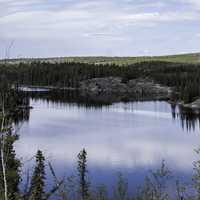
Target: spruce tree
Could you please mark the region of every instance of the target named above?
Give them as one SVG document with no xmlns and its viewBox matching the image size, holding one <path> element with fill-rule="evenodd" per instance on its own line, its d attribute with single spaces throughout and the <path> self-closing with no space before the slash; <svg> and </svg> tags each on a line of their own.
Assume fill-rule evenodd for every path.
<svg viewBox="0 0 200 200">
<path fill-rule="evenodd" d="M 118 176 L 117 184 L 114 190 L 114 199 L 117 200 L 125 200 L 129 197 L 127 197 L 128 187 L 128 182 L 126 181 L 121 173 L 119 173 Z"/>
<path fill-rule="evenodd" d="M 88 174 L 87 167 L 87 153 L 85 149 L 83 149 L 78 155 L 78 167 L 77 167 L 79 179 L 79 189 L 80 195 L 82 200 L 85 200 L 89 198 L 89 183 L 87 179 L 87 172 Z"/>
<path fill-rule="evenodd" d="M 42 151 L 38 150 L 37 154 L 36 155 L 36 164 L 32 177 L 31 182 L 29 196 L 31 197 L 28 199 L 33 200 L 37 200 L 35 199 L 42 200 L 43 200 L 45 196 L 44 185 L 45 187 L 45 157 L 43 155 Z"/>
</svg>

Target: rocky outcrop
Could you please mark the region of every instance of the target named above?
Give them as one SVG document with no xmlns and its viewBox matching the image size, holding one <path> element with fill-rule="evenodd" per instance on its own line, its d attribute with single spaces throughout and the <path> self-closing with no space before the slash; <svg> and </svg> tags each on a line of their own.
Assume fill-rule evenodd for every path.
<svg viewBox="0 0 200 200">
<path fill-rule="evenodd" d="M 128 88 L 127 89 L 127 85 L 123 83 L 122 82 L 121 78 L 115 77 L 109 77 L 105 78 L 95 78 L 86 80 L 81 82 L 80 85 L 80 89 L 83 90 L 94 93 L 126 93 Z"/>
<path fill-rule="evenodd" d="M 171 89 L 168 87 L 160 86 L 162 85 L 154 83 L 154 81 L 147 79 L 133 79 L 135 80 L 130 80 L 127 85 L 129 89 L 127 90 L 132 93 L 134 92 L 140 95 L 154 96 L 158 96 L 169 97 L 171 93 Z"/>
<path fill-rule="evenodd" d="M 171 89 L 167 87 L 162 86 L 153 82 L 152 80 L 146 79 L 136 79 L 130 80 L 126 83 L 122 82 L 122 79 L 118 77 L 108 77 L 104 78 L 96 78 L 83 81 L 80 84 L 80 90 L 92 94 L 98 94 L 117 95 L 122 96 L 129 99 L 133 97 L 138 96 L 145 98 L 154 99 L 168 99 L 171 93 Z"/>
</svg>

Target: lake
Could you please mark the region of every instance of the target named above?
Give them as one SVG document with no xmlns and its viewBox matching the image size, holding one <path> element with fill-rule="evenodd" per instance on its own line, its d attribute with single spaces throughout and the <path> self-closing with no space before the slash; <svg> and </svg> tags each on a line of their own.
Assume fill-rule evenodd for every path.
<svg viewBox="0 0 200 200">
<path fill-rule="evenodd" d="M 24 122 L 20 130 L 20 138 L 15 146 L 18 157 L 22 157 L 25 164 L 24 171 L 28 168 L 32 168 L 32 159 L 38 149 L 43 151 L 47 160 L 51 161 L 58 176 L 60 177 L 69 176 L 76 173 L 77 155 L 84 147 L 88 154 L 88 168 L 90 181 L 94 186 L 103 183 L 111 189 L 116 181 L 117 173 L 120 171 L 129 182 L 129 191 L 133 192 L 144 182 L 144 177 L 148 174 L 149 170 L 155 170 L 159 168 L 163 159 L 175 178 L 182 180 L 187 183 L 191 182 L 193 162 L 198 158 L 194 150 L 200 146 L 200 128 L 199 120 L 192 115 L 182 112 L 179 107 L 174 107 L 164 101 L 150 101 L 142 102 L 138 101 L 134 102 L 99 103 L 88 104 L 85 99 L 81 100 L 72 95 L 71 98 L 64 98 L 54 94 L 49 95 L 47 92 L 39 95 L 29 97 L 29 103 L 33 108 L 29 114 L 29 119 Z"/>
</svg>

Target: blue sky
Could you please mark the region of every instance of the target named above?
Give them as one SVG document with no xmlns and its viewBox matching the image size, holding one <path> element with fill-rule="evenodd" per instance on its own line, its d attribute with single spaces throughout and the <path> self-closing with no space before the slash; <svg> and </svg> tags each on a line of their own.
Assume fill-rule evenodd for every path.
<svg viewBox="0 0 200 200">
<path fill-rule="evenodd" d="M 192 52 L 200 52 L 200 0 L 0 0 L 0 58 L 5 57 L 5 50 L 13 40 L 14 43 L 10 51 L 10 57 L 41 57 L 64 56 L 96 56 L 100 55 L 109 56 L 127 56 L 150 55 L 157 55 L 181 53 Z"/>
</svg>

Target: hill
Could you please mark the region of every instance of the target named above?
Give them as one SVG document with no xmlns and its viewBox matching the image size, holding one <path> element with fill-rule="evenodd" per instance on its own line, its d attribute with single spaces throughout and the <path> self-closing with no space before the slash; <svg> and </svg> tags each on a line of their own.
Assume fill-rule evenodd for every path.
<svg viewBox="0 0 200 200">
<path fill-rule="evenodd" d="M 177 55 L 161 56 L 155 56 L 149 57 L 151 56 L 143 57 L 105 57 L 101 56 L 97 57 L 62 57 L 42 58 L 27 58 L 13 59 L 9 59 L 9 63 L 13 63 L 26 62 L 38 61 L 45 62 L 58 63 L 69 62 L 97 64 L 111 64 L 124 65 L 137 63 L 147 61 L 163 61 L 181 63 L 187 63 L 196 64 L 200 63 L 200 53 L 193 53 L 189 54 L 181 54 Z M 0 60 L 0 62 L 6 61 L 4 60 Z"/>
</svg>

